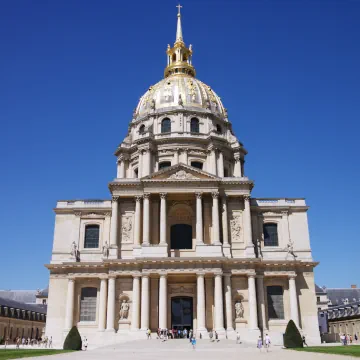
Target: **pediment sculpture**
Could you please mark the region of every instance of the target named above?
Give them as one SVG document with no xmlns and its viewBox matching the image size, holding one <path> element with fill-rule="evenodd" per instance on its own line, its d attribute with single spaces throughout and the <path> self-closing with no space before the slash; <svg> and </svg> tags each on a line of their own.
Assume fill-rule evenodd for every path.
<svg viewBox="0 0 360 360">
<path fill-rule="evenodd" d="M 170 176 L 169 179 L 199 179 L 193 175 L 192 174 L 187 172 L 184 170 L 180 170 Z"/>
</svg>

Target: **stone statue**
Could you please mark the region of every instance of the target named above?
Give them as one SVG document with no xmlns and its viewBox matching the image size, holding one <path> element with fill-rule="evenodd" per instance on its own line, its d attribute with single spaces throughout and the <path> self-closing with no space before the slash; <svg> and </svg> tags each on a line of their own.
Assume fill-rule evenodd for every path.
<svg viewBox="0 0 360 360">
<path fill-rule="evenodd" d="M 153 110 L 155 110 L 155 99 L 152 99 L 150 104 L 150 108 Z"/>
<path fill-rule="evenodd" d="M 286 248 L 287 252 L 286 259 L 289 255 L 293 256 L 294 261 L 297 257 L 297 256 L 294 252 L 294 242 L 290 239 L 289 238 L 289 243 L 288 243 Z"/>
<path fill-rule="evenodd" d="M 182 94 L 179 94 L 178 103 L 178 105 L 183 106 L 183 101 L 181 95 Z"/>
<path fill-rule="evenodd" d="M 77 256 L 77 246 L 74 240 L 71 245 L 71 248 L 70 253 L 72 257 L 76 258 Z"/>
<path fill-rule="evenodd" d="M 241 300 L 240 300 L 235 303 L 235 318 L 238 319 L 243 318 L 244 316 L 244 308 L 242 303 Z"/>
<path fill-rule="evenodd" d="M 121 304 L 120 313 L 120 320 L 126 319 L 128 318 L 129 306 L 128 302 L 125 300 L 123 300 Z"/>
<path fill-rule="evenodd" d="M 258 254 L 259 258 L 260 257 L 264 256 L 262 254 L 261 244 L 261 241 L 258 237 L 256 241 L 256 242 Z"/>
<path fill-rule="evenodd" d="M 109 246 L 107 242 L 107 240 L 103 246 L 102 251 L 102 253 L 104 258 L 108 258 L 109 254 Z"/>
</svg>

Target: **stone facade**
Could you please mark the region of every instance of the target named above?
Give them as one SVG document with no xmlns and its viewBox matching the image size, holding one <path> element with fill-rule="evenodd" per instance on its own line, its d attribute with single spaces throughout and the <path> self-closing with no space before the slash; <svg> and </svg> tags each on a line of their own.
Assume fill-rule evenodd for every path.
<svg viewBox="0 0 360 360">
<path fill-rule="evenodd" d="M 179 12 L 175 45 L 167 49 L 168 66 L 165 70 L 165 79 L 148 89 L 134 111 L 127 136 L 117 149 L 117 177 L 109 183 L 112 200 L 63 200 L 57 202 L 53 248 L 51 262 L 47 266 L 50 271 L 48 317 L 45 335 L 53 337 L 54 344 L 61 344 L 70 328 L 76 324 L 81 334 L 86 335 L 92 344 L 114 343 L 125 336 L 143 337 L 146 329 L 190 327 L 205 339 L 213 328 L 221 338 L 234 336 L 238 330 L 243 341 L 255 342 L 260 334 L 269 333 L 275 343 L 282 344 L 282 335 L 289 320 L 293 319 L 310 344 L 319 344 L 319 338 L 313 268 L 318 264 L 312 259 L 307 220 L 307 205 L 302 198 L 260 199 L 251 198 L 253 183 L 244 173 L 246 151 L 243 145 L 235 136 L 227 112 L 220 99 L 210 87 L 195 78 L 195 70 L 192 64 L 192 47 L 186 48 L 182 35 L 181 17 Z"/>
</svg>

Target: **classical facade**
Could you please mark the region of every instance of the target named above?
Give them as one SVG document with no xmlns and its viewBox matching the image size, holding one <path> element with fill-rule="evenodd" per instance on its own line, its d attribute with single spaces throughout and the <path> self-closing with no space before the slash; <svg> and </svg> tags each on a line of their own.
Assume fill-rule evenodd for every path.
<svg viewBox="0 0 360 360">
<path fill-rule="evenodd" d="M 60 346 L 71 326 L 77 325 L 81 334 L 88 336 L 92 344 L 114 343 L 123 337 L 144 337 L 145 329 L 170 328 L 192 328 L 198 336 L 207 337 L 210 330 L 215 329 L 221 338 L 233 338 L 238 330 L 243 340 L 255 342 L 261 333 L 270 333 L 274 343 L 282 343 L 282 335 L 289 320 L 293 319 L 310 343 L 319 343 L 319 337 L 313 268 L 318 264 L 312 259 L 307 220 L 307 206 L 303 198 L 250 198 L 254 182 L 244 175 L 246 149 L 235 136 L 227 112 L 220 98 L 211 87 L 197 79 L 192 62 L 193 48 L 186 46 L 183 39 L 179 6 L 175 44 L 167 47 L 167 64 L 163 80 L 149 87 L 134 110 L 127 136 L 114 152 L 117 158 L 117 176 L 109 185 L 111 200 L 62 200 L 57 202 L 55 231 L 51 262 L 47 266 L 50 272 L 48 316 L 46 332 Z"/>
</svg>

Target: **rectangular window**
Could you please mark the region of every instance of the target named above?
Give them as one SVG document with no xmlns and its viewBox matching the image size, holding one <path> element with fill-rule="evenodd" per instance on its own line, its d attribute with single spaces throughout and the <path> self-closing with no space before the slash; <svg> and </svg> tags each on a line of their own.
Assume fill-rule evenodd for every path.
<svg viewBox="0 0 360 360">
<path fill-rule="evenodd" d="M 264 246 L 278 246 L 278 237 L 277 224 L 273 223 L 266 223 L 268 224 L 264 224 L 263 228 L 264 238 Z"/>
<path fill-rule="evenodd" d="M 95 321 L 96 319 L 96 311 L 97 293 L 97 289 L 95 288 L 82 288 L 81 292 L 80 309 L 80 321 Z"/>
<path fill-rule="evenodd" d="M 268 316 L 269 320 L 272 319 L 284 319 L 284 315 L 283 294 L 283 288 L 280 286 L 268 286 L 267 289 L 267 298 L 268 312 Z"/>
<path fill-rule="evenodd" d="M 85 229 L 85 235 L 84 248 L 98 248 L 99 246 L 99 225 L 87 225 Z"/>
</svg>

